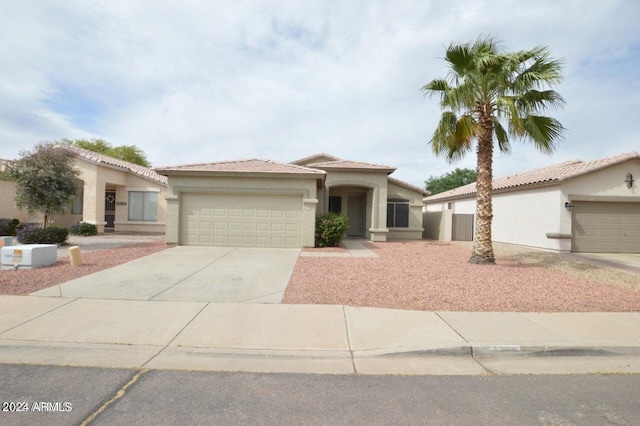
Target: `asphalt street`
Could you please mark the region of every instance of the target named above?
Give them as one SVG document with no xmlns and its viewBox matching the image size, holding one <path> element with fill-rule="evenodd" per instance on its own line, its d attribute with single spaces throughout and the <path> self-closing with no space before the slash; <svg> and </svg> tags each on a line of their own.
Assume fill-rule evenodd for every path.
<svg viewBox="0 0 640 426">
<path fill-rule="evenodd" d="M 376 425 L 380 424 L 533 425 L 600 425 L 605 424 L 634 425 L 640 417 L 640 407 L 637 397 L 640 386 L 640 375 L 452 376 L 377 376 L 195 372 L 156 370 L 112 369 L 2 364 L 0 368 L 0 399 L 3 403 L 0 419 L 1 425 L 66 425 L 75 424 L 110 425 L 116 424 L 139 425 L 211 424 L 240 425 Z"/>
</svg>

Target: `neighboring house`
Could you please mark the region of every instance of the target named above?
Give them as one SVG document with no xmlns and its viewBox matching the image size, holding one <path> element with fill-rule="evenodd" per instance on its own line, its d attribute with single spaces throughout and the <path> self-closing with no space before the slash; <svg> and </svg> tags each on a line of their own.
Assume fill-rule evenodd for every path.
<svg viewBox="0 0 640 426">
<path fill-rule="evenodd" d="M 492 239 L 496 241 L 565 252 L 589 252 L 640 253 L 640 191 L 636 179 L 640 177 L 640 154 L 633 152 L 592 161 L 573 160 L 534 170 L 494 179 L 493 184 L 493 208 Z M 475 183 L 425 198 L 425 237 L 441 240 L 462 239 L 454 236 L 473 235 L 473 221 L 464 220 L 475 215 L 476 203 L 476 188 Z"/>
<path fill-rule="evenodd" d="M 67 214 L 61 215 L 52 215 L 52 223 L 59 226 L 70 226 L 81 221 L 97 225 L 99 232 L 134 232 L 165 233 L 166 202 L 164 198 L 167 188 L 167 179 L 151 169 L 91 151 L 73 147 L 64 147 L 75 154 L 75 167 L 79 172 L 79 186 L 81 190 Z M 0 191 L 3 201 L 0 207 L 0 217 L 17 218 L 22 222 L 43 223 L 43 214 L 28 214 L 24 211 L 19 211 L 15 206 L 15 183 L 0 181 Z"/>
<path fill-rule="evenodd" d="M 350 218 L 349 236 L 366 238 L 375 241 L 384 241 L 388 238 L 422 239 L 422 199 L 428 192 L 388 176 L 396 169 L 388 166 L 343 160 L 326 154 L 319 154 L 289 163 L 255 159 L 196 164 L 157 168 L 157 172 L 168 177 L 166 241 L 186 245 L 244 246 L 253 247 L 314 247 L 316 216 L 329 212 L 341 213 Z"/>
</svg>

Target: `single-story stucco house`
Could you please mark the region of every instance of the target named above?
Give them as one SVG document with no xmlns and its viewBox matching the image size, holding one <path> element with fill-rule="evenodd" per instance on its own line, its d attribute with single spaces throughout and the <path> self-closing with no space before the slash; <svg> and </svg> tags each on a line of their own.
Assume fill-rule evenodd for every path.
<svg viewBox="0 0 640 426">
<path fill-rule="evenodd" d="M 633 152 L 592 161 L 572 160 L 542 168 L 493 179 L 493 208 L 492 239 L 496 241 L 564 252 L 640 253 L 640 193 L 636 180 L 640 175 L 640 154 Z M 473 220 L 464 220 L 476 214 L 476 188 L 474 183 L 456 189 L 424 198 L 426 237 L 440 240 L 463 239 L 455 236 L 473 235 Z"/>
<path fill-rule="evenodd" d="M 166 202 L 164 197 L 167 190 L 167 178 L 146 167 L 87 150 L 74 147 L 61 146 L 75 154 L 74 166 L 79 172 L 79 186 L 81 190 L 67 213 L 62 215 L 52 215 L 52 224 L 67 227 L 79 222 L 85 222 L 97 225 L 99 233 L 114 231 L 129 232 L 165 233 Z M 16 218 L 23 222 L 43 224 L 43 214 L 29 214 L 25 211 L 19 211 L 15 205 L 15 183 L 0 181 L 0 192 L 2 200 L 0 204 L 0 218 Z"/>
<path fill-rule="evenodd" d="M 373 241 L 385 241 L 389 239 L 422 239 L 422 199 L 429 192 L 388 176 L 396 169 L 388 166 L 345 160 L 323 153 L 288 163 L 257 159 L 182 165 L 156 168 L 157 173 L 168 177 L 166 242 L 187 245 L 267 247 L 314 247 L 316 216 L 329 212 L 342 213 L 350 219 L 349 236 L 366 238 Z"/>
</svg>

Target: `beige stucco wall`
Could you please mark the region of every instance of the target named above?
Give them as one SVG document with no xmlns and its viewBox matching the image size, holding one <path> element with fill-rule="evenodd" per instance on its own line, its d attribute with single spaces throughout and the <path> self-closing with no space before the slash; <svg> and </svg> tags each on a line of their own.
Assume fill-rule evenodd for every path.
<svg viewBox="0 0 640 426">
<path fill-rule="evenodd" d="M 83 214 L 71 214 L 71 207 L 68 214 L 60 215 L 52 215 L 51 223 L 58 226 L 69 227 L 81 221 L 95 224 L 100 232 L 104 232 L 105 218 L 105 192 L 106 188 L 116 190 L 116 201 L 127 203 L 123 205 L 116 205 L 115 232 L 146 232 L 161 233 L 165 232 L 166 210 L 166 198 L 167 186 L 157 182 L 142 178 L 127 171 L 101 166 L 76 157 L 74 166 L 79 172 L 80 183 L 83 187 Z M 159 193 L 158 200 L 157 220 L 153 222 L 137 222 L 128 220 L 128 193 L 132 190 L 146 191 L 151 190 Z M 3 201 L 0 207 L 0 217 L 4 217 L 5 213 L 17 218 L 22 222 L 43 223 L 43 215 L 38 213 L 29 215 L 25 212 L 20 212 L 15 206 L 15 183 L 0 181 L 0 193 Z M 5 199 L 12 201 L 5 203 Z"/>
<path fill-rule="evenodd" d="M 161 183 L 146 179 L 124 170 L 94 164 L 77 158 L 76 166 L 84 183 L 84 190 L 83 221 L 96 224 L 100 232 L 104 232 L 105 219 L 105 190 L 116 190 L 115 232 L 138 232 L 161 233 L 165 232 L 167 204 L 165 198 L 168 188 Z M 128 221 L 129 191 L 158 192 L 157 221 Z"/>
<path fill-rule="evenodd" d="M 409 201 L 409 228 L 389 228 L 388 239 L 421 239 L 423 231 L 422 210 L 422 194 L 404 187 L 397 185 L 389 181 L 387 189 L 387 199 L 392 199 L 397 198 Z M 386 205 L 385 210 L 386 213 Z"/>
<path fill-rule="evenodd" d="M 180 198 L 183 193 L 231 193 L 289 195 L 300 194 L 303 200 L 303 246 L 308 247 L 313 247 L 315 243 L 315 224 L 316 210 L 318 202 L 316 178 L 308 177 L 268 177 L 256 175 L 252 176 L 233 177 L 215 176 L 170 176 L 167 196 L 166 227 L 166 243 L 178 244 L 180 240 Z"/>
<path fill-rule="evenodd" d="M 562 184 L 562 193 L 567 197 L 574 195 L 607 196 L 632 197 L 640 197 L 640 160 L 633 160 L 574 179 L 568 180 Z M 632 188 L 628 188 L 624 182 L 627 174 L 631 172 L 635 181 Z"/>
<path fill-rule="evenodd" d="M 552 185 L 502 193 L 493 194 L 493 205 L 492 240 L 564 252 L 571 251 L 572 214 L 564 206 L 568 200 L 585 200 L 611 202 L 620 202 L 636 200 L 640 197 L 640 191 L 636 182 L 632 188 L 627 188 L 624 182 L 627 173 L 632 173 L 634 177 L 640 177 L 640 160 L 634 160 L 574 178 Z M 450 201 L 453 213 L 466 213 L 475 214 L 476 203 L 475 198 Z M 446 209 L 447 201 L 425 205 L 425 211 L 440 211 Z"/>
<path fill-rule="evenodd" d="M 367 208 L 366 238 L 375 241 L 386 241 L 388 230 L 386 226 L 387 180 L 387 176 L 386 172 L 369 172 L 347 171 L 329 171 L 326 177 L 322 200 L 320 207 L 322 212 L 326 212 L 326 208 L 328 201 L 329 191 L 325 190 L 328 188 L 333 191 L 340 187 L 345 187 L 358 188 L 362 191 L 365 191 L 367 196 Z M 346 206 L 343 206 L 343 211 L 346 212 Z"/>
<path fill-rule="evenodd" d="M 29 216 L 26 211 L 21 211 L 16 207 L 15 202 L 16 187 L 13 182 L 5 181 L 0 181 L 0 218 L 17 219 L 23 222 L 28 222 Z"/>
</svg>

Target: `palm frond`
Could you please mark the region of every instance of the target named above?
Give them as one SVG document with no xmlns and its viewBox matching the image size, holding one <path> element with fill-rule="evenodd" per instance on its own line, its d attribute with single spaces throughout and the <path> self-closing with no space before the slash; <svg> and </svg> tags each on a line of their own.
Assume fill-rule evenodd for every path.
<svg viewBox="0 0 640 426">
<path fill-rule="evenodd" d="M 471 148 L 472 142 L 477 132 L 477 124 L 472 116 L 464 115 L 459 118 L 452 112 L 447 111 L 443 113 L 432 138 L 429 143 L 431 144 L 433 152 L 437 155 L 446 157 L 448 162 L 452 162 L 461 159 Z"/>
<path fill-rule="evenodd" d="M 551 109 L 558 109 L 564 105 L 565 101 L 560 94 L 552 90 L 541 91 L 535 90 L 530 90 L 517 98 L 516 103 L 517 109 L 527 113 L 538 114 Z"/>
<path fill-rule="evenodd" d="M 507 154 L 511 152 L 511 148 L 509 139 L 508 134 L 500 122 L 496 122 L 495 125 L 494 130 L 498 144 L 499 150 L 503 153 L 507 153 Z"/>
<path fill-rule="evenodd" d="M 530 115 L 529 114 L 524 121 L 525 132 L 527 137 L 534 141 L 535 147 L 541 152 L 549 154 L 554 152 L 557 144 L 562 140 L 562 134 L 565 129 L 556 119 L 549 117 Z"/>
</svg>

